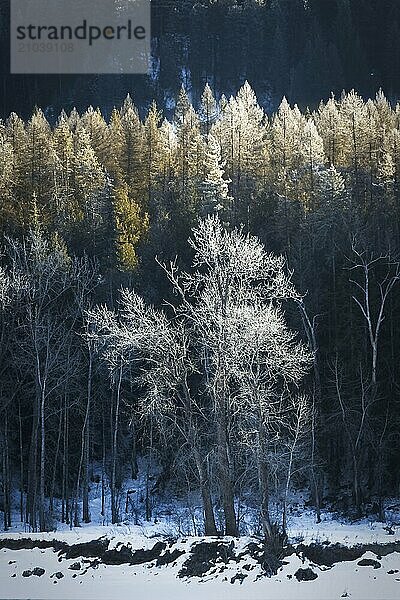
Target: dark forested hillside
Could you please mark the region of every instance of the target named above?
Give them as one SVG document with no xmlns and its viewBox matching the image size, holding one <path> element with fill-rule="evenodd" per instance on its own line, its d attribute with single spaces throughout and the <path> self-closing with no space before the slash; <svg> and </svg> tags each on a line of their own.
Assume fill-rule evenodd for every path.
<svg viewBox="0 0 400 600">
<path fill-rule="evenodd" d="M 400 105 L 391 105 L 382 92 L 366 102 L 355 91 L 321 103 L 314 112 L 302 111 L 284 98 L 275 113 L 267 117 L 248 82 L 232 98 L 216 100 L 208 84 L 194 108 L 183 88 L 178 93 L 173 117 L 167 121 L 154 102 L 142 118 L 130 96 L 105 120 L 100 109 L 62 112 L 52 127 L 38 108 L 26 121 L 14 113 L 0 126 L 0 179 L 2 248 L 0 421 L 4 527 L 9 527 L 13 508 L 33 528 L 47 529 L 55 519 L 77 523 L 90 520 L 89 491 L 94 481 L 101 482 L 103 503 L 110 501 L 113 523 L 121 520 L 121 489 L 125 478 L 137 476 L 137 453 L 160 465 L 158 479 L 147 472 L 147 493 L 141 509 L 147 519 L 166 487 L 178 497 L 194 489 L 201 489 L 207 534 L 216 532 L 215 511 L 223 510 L 226 532 L 236 535 L 235 500 L 257 504 L 264 531 L 270 534 L 269 493 L 281 499 L 284 528 L 289 489 L 306 488 L 317 513 L 325 505 L 356 516 L 372 512 L 382 517 L 382 499 L 399 493 L 399 452 L 400 128 Z"/>
<path fill-rule="evenodd" d="M 355 88 L 363 97 L 372 97 L 381 86 L 390 99 L 397 101 L 400 91 L 400 3 L 396 0 L 182 0 L 152 0 L 152 20 L 153 56 L 150 76 L 60 76 L 9 75 L 8 0 L 0 0 L 1 65 L 2 87 L 0 94 L 0 113 L 4 117 L 14 110 L 27 117 L 35 105 L 48 110 L 48 117 L 54 117 L 62 108 L 83 110 L 90 104 L 100 106 L 109 114 L 115 104 L 120 104 L 128 92 L 133 93 L 140 108 L 147 107 L 154 98 L 161 107 L 170 111 L 173 99 L 182 83 L 190 93 L 194 102 L 198 101 L 204 85 L 208 82 L 217 96 L 234 94 L 246 79 L 251 82 L 263 106 L 270 111 L 276 109 L 283 95 L 302 106 L 316 107 L 321 98 L 328 99 L 331 92 L 340 95 L 341 91 Z"/>
</svg>

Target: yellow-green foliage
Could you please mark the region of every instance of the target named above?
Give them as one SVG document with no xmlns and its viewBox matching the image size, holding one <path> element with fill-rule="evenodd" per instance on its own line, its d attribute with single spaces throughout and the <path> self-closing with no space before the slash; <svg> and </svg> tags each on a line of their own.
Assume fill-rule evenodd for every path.
<svg viewBox="0 0 400 600">
<path fill-rule="evenodd" d="M 125 271 L 131 271 L 136 268 L 138 259 L 135 249 L 138 243 L 148 230 L 149 224 L 149 218 L 147 213 L 143 212 L 138 204 L 128 196 L 128 187 L 125 183 L 114 189 L 114 205 L 115 219 L 117 234 L 117 249 L 118 261 L 121 269 Z"/>
<path fill-rule="evenodd" d="M 13 113 L 0 129 L 0 227 L 6 232 L 17 230 L 25 232 L 38 224 L 49 232 L 58 231 L 67 239 L 72 239 L 78 231 L 82 241 L 91 238 L 94 253 L 105 231 L 116 230 L 117 252 L 121 269 L 134 269 L 137 263 L 137 246 L 149 228 L 149 212 L 159 224 L 162 215 L 174 222 L 172 226 L 178 231 L 182 223 L 193 223 L 198 215 L 225 207 L 227 221 L 248 222 L 259 215 L 265 204 L 281 206 L 287 218 L 290 205 L 308 214 L 332 202 L 332 192 L 338 202 L 346 202 L 342 196 L 330 191 L 342 178 L 356 203 L 363 203 L 363 209 L 379 204 L 382 192 L 395 204 L 400 180 L 400 106 L 392 107 L 381 92 L 367 103 L 354 91 L 320 105 L 315 112 L 303 112 L 283 99 L 275 115 L 267 116 L 247 82 L 234 97 L 217 102 L 207 86 L 198 110 L 192 106 L 184 88 L 180 91 L 173 121 L 166 121 L 154 102 L 142 118 L 129 95 L 121 108 L 115 108 L 107 124 L 99 109 L 90 108 L 81 116 L 74 108 L 68 116 L 64 111 L 53 128 L 38 108 L 26 123 Z M 112 199 L 115 222 L 109 211 Z"/>
</svg>

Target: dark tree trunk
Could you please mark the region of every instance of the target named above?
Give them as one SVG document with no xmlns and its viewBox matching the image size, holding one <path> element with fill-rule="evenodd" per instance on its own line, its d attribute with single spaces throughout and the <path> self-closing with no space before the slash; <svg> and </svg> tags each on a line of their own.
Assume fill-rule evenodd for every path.
<svg viewBox="0 0 400 600">
<path fill-rule="evenodd" d="M 21 415 L 21 404 L 19 399 L 18 406 L 18 411 L 19 433 L 19 443 L 20 465 L 20 516 L 21 524 L 24 520 L 24 469 L 23 446 L 22 420 Z"/>
<path fill-rule="evenodd" d="M 272 535 L 272 528 L 269 509 L 269 466 L 266 457 L 267 434 L 266 433 L 265 428 L 262 423 L 260 423 L 258 435 L 258 453 L 259 451 L 258 460 L 258 477 L 260 497 L 260 509 L 261 521 L 264 535 L 268 540 Z"/>
<path fill-rule="evenodd" d="M 218 421 L 218 448 L 219 472 L 222 500 L 225 522 L 225 534 L 231 536 L 237 537 L 239 535 L 236 520 L 236 516 L 234 506 L 234 494 L 232 482 L 231 469 L 227 440 L 225 418 L 220 414 Z"/>
<path fill-rule="evenodd" d="M 138 474 L 137 452 L 136 449 L 136 431 L 135 426 L 132 422 L 131 429 L 131 434 L 132 438 L 131 447 L 131 454 L 130 458 L 131 468 L 131 478 L 135 480 L 137 478 Z"/>
<path fill-rule="evenodd" d="M 31 527 L 32 531 L 36 531 L 37 523 L 37 504 L 36 500 L 37 496 L 37 452 L 39 420 L 39 416 L 38 403 L 41 401 L 37 390 L 32 418 L 32 424 L 28 468 L 27 496 L 26 507 L 26 521 Z"/>
<path fill-rule="evenodd" d="M 209 482 L 208 472 L 201 459 L 199 451 L 196 449 L 194 450 L 195 456 L 195 460 L 199 477 L 203 506 L 204 514 L 205 536 L 215 536 L 218 534 L 215 520 Z"/>
<path fill-rule="evenodd" d="M 8 414 L 6 408 L 4 415 L 3 454 L 2 468 L 3 474 L 3 488 L 4 530 L 7 531 L 11 525 L 11 483 L 9 459 L 9 451 L 8 428 Z"/>
<path fill-rule="evenodd" d="M 112 523 L 114 524 L 119 522 L 119 515 L 116 488 L 117 451 L 119 421 L 119 417 L 120 399 L 122 376 L 123 369 L 122 360 L 119 368 L 116 392 L 116 400 L 114 418 L 113 431 L 112 454 L 111 490 L 111 503 Z"/>
<path fill-rule="evenodd" d="M 86 431 L 88 427 L 91 401 L 92 371 L 92 364 L 93 362 L 91 349 L 89 349 L 89 362 L 87 386 L 87 400 L 84 420 L 81 437 L 81 451 L 76 483 L 74 507 L 74 525 L 77 526 L 79 525 L 78 509 L 79 493 L 81 481 L 81 475 L 82 473 L 85 449 Z M 87 513 L 85 514 L 85 506 L 83 510 L 83 518 L 87 517 L 90 520 L 88 512 L 88 505 L 87 503 L 86 508 Z"/>
<path fill-rule="evenodd" d="M 50 494 L 50 513 L 53 514 L 54 504 L 54 495 L 56 479 L 59 453 L 62 430 L 62 421 L 63 419 L 62 406 L 60 406 L 59 423 L 58 433 L 57 440 L 56 449 L 54 459 L 52 480 Z"/>
<path fill-rule="evenodd" d="M 91 522 L 91 519 L 89 503 L 90 459 L 90 432 L 92 396 L 93 376 L 93 361 L 92 348 L 89 346 L 89 365 L 87 387 L 87 394 L 88 400 L 86 425 L 84 435 L 84 468 L 83 491 L 83 521 L 87 523 Z"/>
<path fill-rule="evenodd" d="M 62 511 L 61 518 L 62 522 L 66 522 L 68 525 L 69 519 L 69 511 L 68 498 L 69 494 L 68 479 L 68 419 L 67 393 L 64 394 L 63 419 L 63 452 L 62 475 Z"/>
<path fill-rule="evenodd" d="M 42 392 L 40 406 L 40 438 L 41 442 L 40 447 L 40 484 L 39 519 L 40 531 L 46 531 L 47 527 L 45 516 L 45 391 L 43 388 Z"/>
</svg>

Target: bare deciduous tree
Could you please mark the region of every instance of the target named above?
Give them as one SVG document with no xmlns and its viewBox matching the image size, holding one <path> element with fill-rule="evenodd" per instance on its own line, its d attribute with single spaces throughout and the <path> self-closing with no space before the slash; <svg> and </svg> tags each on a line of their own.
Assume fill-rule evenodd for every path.
<svg viewBox="0 0 400 600">
<path fill-rule="evenodd" d="M 379 340 L 382 324 L 385 318 L 385 309 L 388 298 L 397 282 L 400 280 L 400 261 L 394 260 L 390 253 L 375 257 L 371 254 L 359 250 L 355 240 L 352 241 L 352 251 L 354 255 L 350 269 L 354 271 L 361 271 L 362 276 L 360 282 L 354 279 L 350 280 L 361 294 L 352 296 L 354 301 L 359 307 L 367 325 L 369 341 L 371 349 L 371 384 L 375 389 L 377 382 L 377 371 Z M 371 298 L 371 287 L 373 284 L 373 273 L 374 269 L 378 264 L 384 266 L 385 274 L 379 279 L 375 281 L 379 292 L 378 299 L 378 303 L 374 313 L 374 307 Z"/>
<path fill-rule="evenodd" d="M 266 535 L 271 533 L 268 514 L 268 476 L 264 448 L 268 443 L 268 433 L 264 422 L 274 413 L 270 410 L 271 394 L 283 385 L 299 383 L 310 364 L 310 354 L 286 326 L 281 307 L 281 301 L 298 297 L 289 279 L 284 272 L 284 259 L 266 253 L 262 244 L 255 238 L 245 235 L 239 230 L 227 231 L 216 217 L 208 217 L 195 228 L 190 243 L 195 252 L 192 272 L 180 272 L 175 263 L 162 266 L 178 298 L 177 305 L 170 305 L 172 318 L 168 319 L 166 314 L 146 305 L 134 292 L 123 290 L 121 294 L 121 308 L 118 315 L 103 307 L 87 313 L 93 329 L 93 337 L 107 346 L 106 357 L 109 362 L 115 356 L 122 356 L 142 367 L 137 376 L 145 391 L 142 410 L 158 417 L 162 415 L 174 425 L 192 454 L 197 470 L 202 493 L 206 533 L 215 534 L 216 530 L 206 457 L 215 448 L 219 487 L 227 535 L 239 535 L 234 505 L 235 483 L 235 458 L 232 446 L 237 424 L 250 410 L 257 415 L 260 484 Z M 211 427 L 213 435 L 205 435 Z"/>
</svg>

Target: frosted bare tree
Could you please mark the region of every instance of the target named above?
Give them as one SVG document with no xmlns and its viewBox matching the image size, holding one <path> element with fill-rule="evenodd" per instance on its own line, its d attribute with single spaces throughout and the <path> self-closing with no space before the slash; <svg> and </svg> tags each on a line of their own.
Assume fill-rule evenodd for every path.
<svg viewBox="0 0 400 600">
<path fill-rule="evenodd" d="M 362 457 L 365 450 L 366 434 L 371 427 L 371 408 L 375 400 L 375 395 L 370 393 L 367 377 L 364 376 L 361 363 L 359 367 L 359 402 L 353 403 L 345 393 L 344 376 L 344 369 L 340 366 L 337 354 L 334 363 L 331 367 L 333 373 L 337 399 L 338 401 L 343 428 L 349 445 L 349 453 L 351 458 L 352 476 L 352 484 L 354 503 L 358 516 L 362 515 L 362 502 L 363 498 L 362 481 Z M 353 390 L 357 390 L 357 385 L 352 382 L 351 389 L 351 395 L 358 399 Z"/>
<path fill-rule="evenodd" d="M 400 279 L 400 262 L 394 259 L 389 253 L 385 255 L 376 256 L 370 255 L 366 252 L 360 251 L 357 247 L 356 239 L 352 241 L 352 250 L 353 254 L 351 270 L 357 272 L 361 272 L 361 276 L 360 281 L 353 279 L 350 280 L 355 287 L 357 292 L 352 297 L 354 301 L 358 306 L 366 322 L 369 342 L 371 350 L 371 384 L 374 391 L 377 383 L 377 371 L 379 340 L 382 325 L 385 318 L 385 310 L 387 301 L 395 285 Z M 375 284 L 378 290 L 378 299 L 374 315 L 374 308 L 372 298 L 372 286 Z M 375 271 L 377 266 L 383 266 L 384 268 L 384 275 L 376 279 Z"/>
<path fill-rule="evenodd" d="M 6 374 L 7 367 L 3 365 L 0 371 L 0 419 L 1 423 L 0 430 L 0 450 L 2 473 L 1 485 L 3 498 L 4 524 L 4 530 L 7 530 L 11 525 L 12 478 L 10 465 L 9 412 L 12 412 L 16 394 L 19 387 L 16 382 L 8 382 Z M 26 282 L 21 276 L 12 269 L 11 270 L 0 267 L 0 361 L 2 365 L 6 364 L 5 357 L 10 350 L 9 345 L 9 336 L 7 336 L 4 324 L 4 314 L 20 296 L 23 292 Z M 21 498 L 23 493 L 22 478 L 21 476 L 20 487 Z"/>
<path fill-rule="evenodd" d="M 69 351 L 74 345 L 75 334 L 73 330 L 81 314 L 81 298 L 86 295 L 93 286 L 94 273 L 85 259 L 70 259 L 62 242 L 56 238 L 49 242 L 38 229 L 30 233 L 29 237 L 21 242 L 14 240 L 8 240 L 13 273 L 25 283 L 19 306 L 20 315 L 16 329 L 13 359 L 17 362 L 32 381 L 32 425 L 28 458 L 26 505 L 26 521 L 34 531 L 38 528 L 44 532 L 49 526 L 46 493 L 49 465 L 49 460 L 46 449 L 48 436 L 47 426 L 48 416 L 51 412 L 61 413 L 60 400 L 61 393 L 78 369 L 77 357 Z"/>
<path fill-rule="evenodd" d="M 235 483 L 235 457 L 232 451 L 232 441 L 237 432 L 237 423 L 251 410 L 259 414 L 259 448 L 264 442 L 266 431 L 263 425 L 271 391 L 286 382 L 299 383 L 311 360 L 309 352 L 295 340 L 295 335 L 286 327 L 281 306 L 281 301 L 298 297 L 284 270 L 284 259 L 268 254 L 256 238 L 244 235 L 241 230 L 227 231 L 215 215 L 199 222 L 189 242 L 194 251 L 192 270 L 188 273 L 179 271 L 176 262 L 162 266 L 178 298 L 175 304 L 169 306 L 173 318 L 168 319 L 165 313 L 146 306 L 134 292 L 122 290 L 120 314 L 116 314 L 103 307 L 87 314 L 97 340 L 107 340 L 112 351 L 141 366 L 138 378 L 145 390 L 143 410 L 169 418 L 190 450 L 196 465 L 203 498 L 206 534 L 216 534 L 207 462 L 207 458 L 215 448 L 219 487 L 227 535 L 239 535 L 234 503 Z M 266 513 L 268 509 L 268 473 L 261 470 L 260 478 Z"/>
<path fill-rule="evenodd" d="M 295 342 L 295 336 L 285 325 L 281 304 L 284 300 L 299 298 L 286 272 L 284 259 L 267 253 L 259 240 L 238 230 L 229 231 L 224 228 L 217 217 L 209 217 L 198 225 L 190 242 L 195 252 L 192 273 L 179 275 L 174 265 L 166 269 L 169 279 L 183 300 L 179 310 L 186 318 L 192 329 L 201 358 L 208 393 L 215 419 L 219 477 L 225 520 L 225 530 L 228 535 L 237 535 L 238 531 L 234 508 L 234 458 L 231 453 L 232 437 L 235 433 L 235 423 L 250 411 L 258 412 L 258 429 L 259 475 L 265 533 L 270 534 L 268 511 L 268 476 L 264 450 L 266 435 L 265 422 L 269 396 L 278 379 L 299 381 L 308 367 L 310 355 L 302 345 Z"/>
<path fill-rule="evenodd" d="M 196 466 L 203 502 L 206 535 L 216 535 L 217 531 L 214 516 L 207 462 L 207 458 L 204 454 L 202 437 L 206 426 L 205 408 L 195 400 L 190 379 L 196 370 L 190 338 L 181 321 L 177 319 L 169 320 L 163 311 L 145 305 L 144 301 L 133 291 L 121 290 L 120 309 L 117 315 L 103 306 L 88 312 L 87 316 L 91 332 L 88 336 L 104 346 L 103 355 L 111 369 L 118 370 L 118 356 L 129 362 L 137 376 L 137 382 L 142 386 L 144 391 L 140 407 L 142 416 L 154 419 L 162 429 L 169 428 L 182 440 L 183 450 L 189 452 Z"/>
<path fill-rule="evenodd" d="M 311 365 L 312 355 L 306 347 L 296 339 L 296 334 L 287 327 L 281 305 L 282 299 L 297 299 L 297 294 L 285 275 L 274 292 L 263 291 L 259 297 L 255 295 L 242 306 L 237 324 L 237 337 L 234 345 L 237 356 L 235 367 L 238 391 L 234 410 L 238 417 L 240 434 L 247 443 L 254 455 L 257 468 L 260 499 L 260 514 L 264 535 L 268 538 L 274 534 L 269 512 L 269 483 L 271 467 L 274 471 L 276 466 L 270 464 L 274 457 L 274 450 L 279 445 L 287 458 L 286 462 L 287 476 L 285 482 L 285 495 L 283 521 L 283 527 L 286 528 L 286 501 L 293 472 L 298 443 L 305 431 L 305 415 L 307 411 L 307 398 L 297 394 L 297 386 Z M 283 262 L 280 267 L 283 275 Z"/>
</svg>

